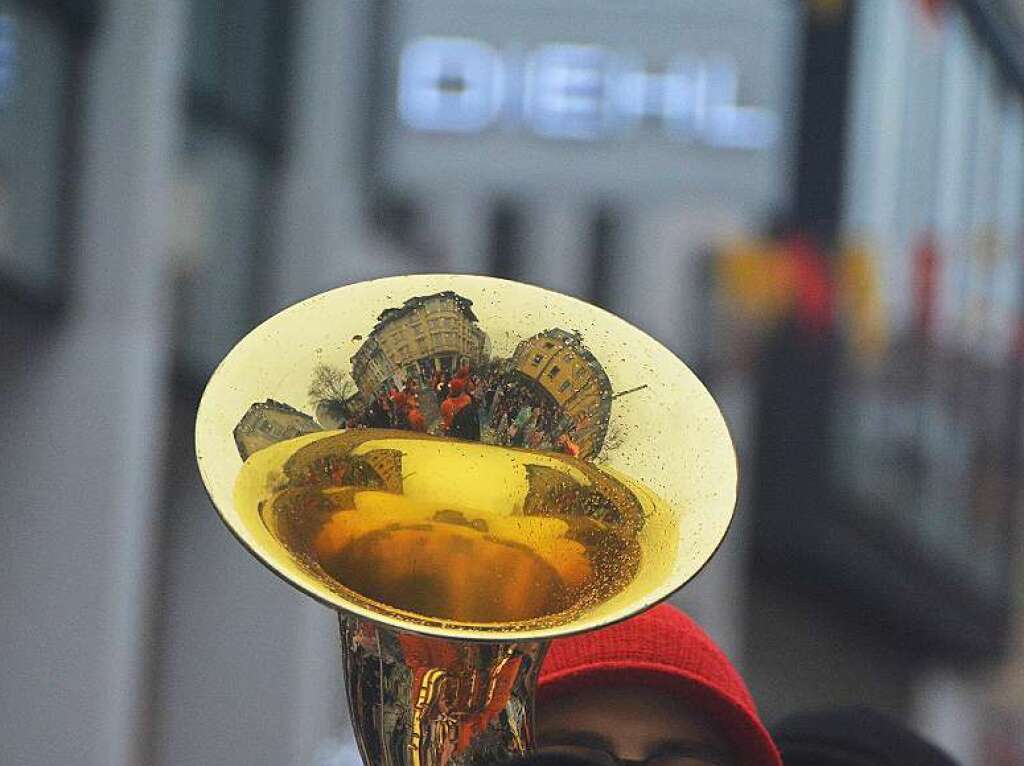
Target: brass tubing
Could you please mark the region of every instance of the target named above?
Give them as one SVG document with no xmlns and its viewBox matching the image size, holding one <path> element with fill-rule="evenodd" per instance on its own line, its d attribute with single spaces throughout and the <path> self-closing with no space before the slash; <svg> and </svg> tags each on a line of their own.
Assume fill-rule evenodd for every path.
<svg viewBox="0 0 1024 766">
<path fill-rule="evenodd" d="M 354 732 L 364 762 L 369 766 L 471 766 L 495 764 L 526 752 L 532 744 L 533 698 L 540 666 L 547 648 L 548 641 L 485 642 L 442 639 L 394 629 L 357 617 L 339 614 L 346 690 Z"/>
</svg>

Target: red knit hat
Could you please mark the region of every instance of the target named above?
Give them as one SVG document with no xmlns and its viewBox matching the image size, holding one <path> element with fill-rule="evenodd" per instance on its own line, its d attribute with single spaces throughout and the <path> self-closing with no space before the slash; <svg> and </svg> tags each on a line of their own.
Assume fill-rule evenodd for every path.
<svg viewBox="0 0 1024 766">
<path fill-rule="evenodd" d="M 661 604 L 633 618 L 600 630 L 553 641 L 541 669 L 538 694 L 544 700 L 590 686 L 619 683 L 642 684 L 681 694 L 712 721 L 735 749 L 741 766 L 782 766 L 778 751 L 758 716 L 755 704 L 741 677 L 724 654 L 692 619 L 669 604 Z"/>
</svg>

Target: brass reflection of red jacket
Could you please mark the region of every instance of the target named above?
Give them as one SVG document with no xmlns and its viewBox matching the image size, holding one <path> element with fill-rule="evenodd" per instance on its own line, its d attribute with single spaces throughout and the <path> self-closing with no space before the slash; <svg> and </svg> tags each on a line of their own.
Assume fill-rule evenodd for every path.
<svg viewBox="0 0 1024 766">
<path fill-rule="evenodd" d="M 436 707 L 435 700 L 422 698 L 424 682 L 432 683 L 436 692 L 445 695 L 445 706 L 450 714 L 459 720 L 455 753 L 461 753 L 469 747 L 478 734 L 482 733 L 505 708 L 511 696 L 522 661 L 522 657 L 505 657 L 498 659 L 499 665 L 488 677 L 467 664 L 472 660 L 460 655 L 459 648 L 443 640 L 402 633 L 399 638 L 407 664 L 413 669 L 413 676 L 410 694 L 415 716 L 421 716 L 427 709 Z M 444 670 L 447 683 L 434 683 L 436 670 Z"/>
<path fill-rule="evenodd" d="M 474 700 L 474 709 L 480 710 L 465 721 L 460 729 L 456 752 L 461 752 L 469 747 L 477 735 L 485 731 L 491 723 L 506 707 L 511 696 L 523 657 L 504 657 L 504 663 L 492 677 L 487 689 L 479 689 Z"/>
</svg>

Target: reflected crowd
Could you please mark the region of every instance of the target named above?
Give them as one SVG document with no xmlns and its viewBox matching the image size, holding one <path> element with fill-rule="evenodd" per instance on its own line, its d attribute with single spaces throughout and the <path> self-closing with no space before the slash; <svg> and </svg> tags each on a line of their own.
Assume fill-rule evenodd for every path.
<svg viewBox="0 0 1024 766">
<path fill-rule="evenodd" d="M 580 455 L 580 447 L 574 439 L 575 423 L 531 384 L 491 369 L 475 371 L 468 365 L 461 365 L 451 377 L 439 369 L 426 382 L 414 377 L 407 379 L 401 388 L 393 386 L 379 393 L 366 405 L 344 419 L 345 428 L 391 428 L 514 447 L 563 452 L 575 456 Z"/>
</svg>

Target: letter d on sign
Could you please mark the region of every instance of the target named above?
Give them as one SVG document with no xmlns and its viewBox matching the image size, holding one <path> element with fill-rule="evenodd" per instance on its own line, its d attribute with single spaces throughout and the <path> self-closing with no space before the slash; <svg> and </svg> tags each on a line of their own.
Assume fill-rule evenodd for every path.
<svg viewBox="0 0 1024 766">
<path fill-rule="evenodd" d="M 494 120 L 499 109 L 502 75 L 500 58 L 496 50 L 482 42 L 461 38 L 428 37 L 415 41 L 404 50 L 401 58 L 398 88 L 398 103 L 400 118 L 409 126 L 420 131 L 471 133 L 483 130 Z"/>
</svg>

